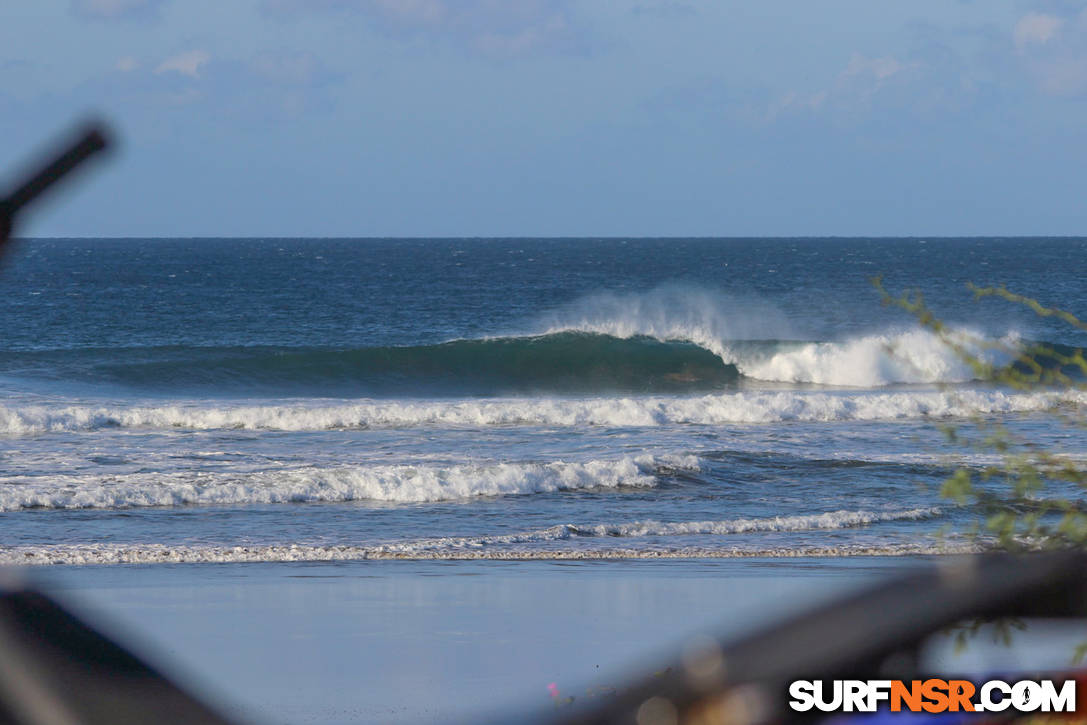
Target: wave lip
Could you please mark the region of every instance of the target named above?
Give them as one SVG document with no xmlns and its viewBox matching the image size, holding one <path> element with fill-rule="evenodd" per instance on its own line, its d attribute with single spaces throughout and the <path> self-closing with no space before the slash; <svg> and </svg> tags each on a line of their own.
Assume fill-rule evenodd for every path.
<svg viewBox="0 0 1087 725">
<path fill-rule="evenodd" d="M 183 474 L 135 474 L 104 476 L 93 482 L 78 478 L 53 479 L 43 484 L 32 479 L 10 481 L 0 488 L 0 512 L 33 508 L 52 509 L 112 508 L 200 505 L 232 505 L 367 501 L 414 503 L 443 501 L 482 497 L 549 493 L 602 488 L 655 487 L 658 473 L 666 474 L 677 469 L 697 470 L 698 462 L 694 456 L 662 457 L 645 456 L 578 462 L 461 464 L 445 466 L 425 465 L 398 465 L 324 469 L 308 468 L 218 477 Z"/>
</svg>

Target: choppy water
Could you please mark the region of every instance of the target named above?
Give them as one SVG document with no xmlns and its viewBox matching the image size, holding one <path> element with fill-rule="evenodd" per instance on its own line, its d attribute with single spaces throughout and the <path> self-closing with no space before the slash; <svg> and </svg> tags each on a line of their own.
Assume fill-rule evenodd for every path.
<svg viewBox="0 0 1087 725">
<path fill-rule="evenodd" d="M 979 513 L 941 500 L 937 492 L 955 451 L 938 426 L 981 417 L 1075 456 L 1087 456 L 1087 435 L 1054 423 L 1053 410 L 1077 413 L 1087 401 L 1085 394 L 1060 388 L 1026 392 L 980 384 L 956 356 L 897 309 L 881 306 L 868 278 L 879 273 L 891 289 L 918 288 L 955 329 L 1010 345 L 1038 341 L 1070 350 L 1087 343 L 1087 336 L 1007 302 L 973 301 L 964 283 L 1001 284 L 1087 316 L 1087 241 L 1066 239 L 846 240 L 199 240 L 23 240 L 0 267 L 0 562 L 270 561 L 315 559 L 762 556 L 889 554 L 939 550 L 933 534 Z M 965 460 L 980 467 L 992 459 L 974 450 Z"/>
</svg>

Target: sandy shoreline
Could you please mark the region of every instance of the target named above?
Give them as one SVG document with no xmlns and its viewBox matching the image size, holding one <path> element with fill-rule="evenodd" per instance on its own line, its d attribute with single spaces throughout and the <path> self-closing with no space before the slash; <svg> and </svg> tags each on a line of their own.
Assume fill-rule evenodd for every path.
<svg viewBox="0 0 1087 725">
<path fill-rule="evenodd" d="M 555 682 L 563 696 L 585 696 L 590 687 L 620 684 L 627 674 L 643 672 L 666 660 L 687 638 L 709 632 L 729 636 L 922 562 L 916 557 L 867 557 L 842 559 L 768 559 L 624 561 L 391 561 L 32 567 L 23 573 L 128 641 L 236 717 L 263 723 L 430 722 L 468 721 L 483 714 L 544 712 L 551 706 L 547 686 Z"/>
</svg>

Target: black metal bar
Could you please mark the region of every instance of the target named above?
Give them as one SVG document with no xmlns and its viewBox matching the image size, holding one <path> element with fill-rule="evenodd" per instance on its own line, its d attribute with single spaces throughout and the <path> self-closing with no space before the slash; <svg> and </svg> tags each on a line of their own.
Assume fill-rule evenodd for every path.
<svg viewBox="0 0 1087 725">
<path fill-rule="evenodd" d="M 111 145 L 109 133 L 105 126 L 99 123 L 88 123 L 79 133 L 77 139 L 38 170 L 32 173 L 10 193 L 0 201 L 0 243 L 6 240 L 10 234 L 16 217 L 19 212 L 57 182 L 97 153 L 106 150 Z"/>
</svg>

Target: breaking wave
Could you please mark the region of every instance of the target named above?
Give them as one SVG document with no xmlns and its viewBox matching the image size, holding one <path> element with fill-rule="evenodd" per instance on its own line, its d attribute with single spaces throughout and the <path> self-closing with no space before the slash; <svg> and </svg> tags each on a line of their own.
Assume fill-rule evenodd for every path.
<svg viewBox="0 0 1087 725">
<path fill-rule="evenodd" d="M 464 400 L 396 401 L 373 400 L 259 404 L 200 402 L 157 405 L 0 404 L 0 434 L 17 435 L 137 428 L 199 430 L 239 429 L 297 431 L 378 428 L 514 426 L 577 426 L 648 427 L 673 424 L 717 425 L 734 423 L 821 422 L 938 418 L 1043 411 L 1062 406 L 1087 406 L 1087 391 L 1012 392 L 962 389 L 951 391 L 844 392 L 788 391 L 739 392 L 688 397 L 619 397 L 584 399 L 559 398 Z"/>
<path fill-rule="evenodd" d="M 872 335 L 839 342 L 806 342 L 783 340 L 715 340 L 685 329 L 659 331 L 650 324 L 643 330 L 617 323 L 584 325 L 584 329 L 555 330 L 541 335 L 451 341 L 434 345 L 377 347 L 340 350 L 305 348 L 159 348 L 21 352 L 0 354 L 0 373 L 107 384 L 147 390 L 200 391 L 264 391 L 274 395 L 439 396 L 551 393 L 692 393 L 730 389 L 744 380 L 870 388 L 894 384 L 957 383 L 972 381 L 974 372 L 937 336 L 922 330 Z M 1010 355 L 985 352 L 992 362 L 1010 361 Z M 1020 343 L 1009 337 L 999 344 L 1011 349 Z M 1072 348 L 1046 345 L 1065 354 Z"/>
<path fill-rule="evenodd" d="M 733 299 L 703 289 L 666 285 L 642 294 L 595 294 L 541 316 L 519 333 L 427 344 L 354 347 L 183 347 L 179 346 L 0 351 L 0 375 L 107 384 L 153 391 L 258 392 L 281 396 L 332 395 L 341 397 L 430 396 L 489 396 L 549 393 L 698 393 L 733 388 L 745 381 L 872 388 L 895 384 L 963 383 L 976 375 L 941 338 L 922 328 L 888 330 L 843 340 L 805 341 L 797 338 L 779 312 L 756 301 Z M 1011 333 L 998 340 L 964 328 L 955 338 L 976 355 L 996 365 L 1011 364 L 1015 351 L 1032 346 Z M 1073 352 L 1071 347 L 1040 343 L 1064 355 Z"/>
<path fill-rule="evenodd" d="M 684 341 L 713 353 L 725 364 L 734 368 L 740 377 L 770 382 L 795 383 L 856 387 L 876 387 L 894 384 L 970 382 L 975 372 L 938 336 L 922 328 L 891 330 L 838 341 L 795 341 L 789 323 L 773 308 L 756 301 L 734 299 L 709 291 L 668 284 L 647 293 L 591 295 L 543 318 L 548 334 L 593 333 L 625 340 L 646 337 L 660 341 Z M 1012 363 L 1015 351 L 1031 346 L 1012 332 L 998 340 L 965 328 L 953 333 L 956 343 L 983 360 L 998 366 Z M 1068 355 L 1073 347 L 1041 342 L 1041 346 Z M 783 339 L 765 339 L 772 335 Z"/>
<path fill-rule="evenodd" d="M 529 463 L 499 463 L 448 465 L 397 465 L 333 468 L 304 468 L 246 474 L 194 475 L 187 473 L 137 473 L 87 478 L 51 477 L 43 482 L 33 477 L 7 480 L 0 488 L 0 511 L 41 509 L 123 508 L 160 506 L 375 501 L 408 503 L 456 500 L 476 497 L 534 494 L 588 489 L 655 486 L 658 474 L 666 475 L 677 470 L 698 470 L 698 459 L 692 456 L 656 457 L 646 455 L 608 461 Z"/>
<path fill-rule="evenodd" d="M 266 391 L 281 395 L 490 395 L 559 392 L 696 392 L 731 388 L 744 378 L 760 381 L 866 387 L 903 383 L 969 382 L 973 372 L 937 337 L 922 330 L 864 337 L 842 342 L 804 342 L 781 340 L 707 340 L 701 335 L 682 336 L 685 330 L 671 330 L 672 336 L 655 337 L 653 328 L 626 336 L 624 325 L 602 325 L 600 329 L 559 330 L 540 335 L 452 341 L 433 345 L 376 347 L 341 350 L 306 348 L 177 348 L 117 349 L 7 353 L 0 357 L 0 370 L 9 373 L 118 385 L 145 390 Z"/>
</svg>

